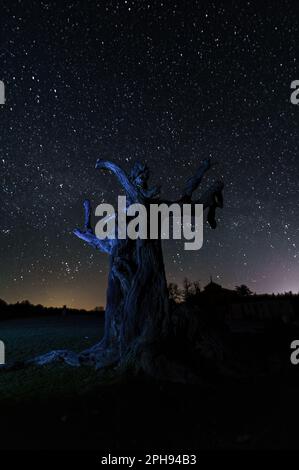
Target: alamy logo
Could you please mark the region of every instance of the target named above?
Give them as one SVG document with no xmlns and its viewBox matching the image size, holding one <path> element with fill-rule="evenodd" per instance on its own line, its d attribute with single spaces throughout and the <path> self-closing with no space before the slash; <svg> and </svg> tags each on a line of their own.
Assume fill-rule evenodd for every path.
<svg viewBox="0 0 299 470">
<path fill-rule="evenodd" d="M 0 340 L 0 365 L 4 365 L 5 363 L 5 347 L 4 342 Z"/>
<path fill-rule="evenodd" d="M 293 105 L 298 105 L 299 103 L 299 80 L 293 80 L 291 84 L 291 89 L 295 90 L 291 93 L 290 100 Z"/>
<path fill-rule="evenodd" d="M 3 81 L 0 81 L 0 105 L 4 105 L 5 103 L 5 86 Z"/>
<path fill-rule="evenodd" d="M 170 205 L 163 203 L 158 204 L 152 203 L 146 206 L 139 203 L 128 205 L 126 196 L 118 196 L 118 202 L 117 217 L 113 206 L 105 203 L 97 206 L 95 213 L 96 217 L 104 217 L 96 223 L 95 231 L 96 237 L 101 240 L 108 239 L 124 239 L 129 238 L 133 240 L 140 239 L 151 239 L 156 240 L 160 238 L 165 240 L 171 238 L 179 240 L 183 238 L 188 241 L 184 245 L 184 250 L 198 250 L 202 247 L 203 241 L 203 204 L 182 204 L 174 203 Z M 172 223 L 172 237 L 170 233 Z"/>
</svg>

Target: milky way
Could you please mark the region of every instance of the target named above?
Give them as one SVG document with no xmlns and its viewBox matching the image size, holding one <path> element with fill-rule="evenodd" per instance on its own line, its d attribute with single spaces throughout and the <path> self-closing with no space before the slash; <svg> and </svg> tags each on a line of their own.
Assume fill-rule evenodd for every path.
<svg viewBox="0 0 299 470">
<path fill-rule="evenodd" d="M 151 169 L 151 182 L 163 184 L 163 194 L 169 199 L 179 196 L 184 182 L 192 173 L 202 159 L 209 156 L 218 163 L 203 182 L 203 191 L 213 179 L 224 179 L 225 208 L 218 212 L 219 225 L 215 231 L 205 227 L 203 248 L 197 252 L 184 252 L 183 241 L 167 241 L 163 244 L 168 281 L 181 283 L 185 276 L 206 283 L 210 275 L 227 288 L 244 282 L 255 292 L 299 291 L 298 152 L 299 107 L 290 103 L 290 81 L 299 79 L 298 56 L 299 15 L 294 10 L 296 2 L 240 2 L 234 7 L 222 2 L 127 1 L 23 2 L 5 1 L 1 3 L 1 35 L 0 46 L 1 76 L 6 88 L 6 104 L 0 107 L 1 119 L 0 150 L 1 201 L 0 214 L 0 297 L 11 302 L 26 298 L 35 303 L 91 307 L 104 304 L 108 261 L 107 256 L 94 251 L 72 235 L 72 230 L 83 223 L 82 200 L 88 196 L 95 206 L 104 201 L 113 203 L 121 190 L 112 175 L 102 174 L 94 169 L 96 158 L 111 159 L 128 170 L 137 159 L 147 162 Z"/>
</svg>

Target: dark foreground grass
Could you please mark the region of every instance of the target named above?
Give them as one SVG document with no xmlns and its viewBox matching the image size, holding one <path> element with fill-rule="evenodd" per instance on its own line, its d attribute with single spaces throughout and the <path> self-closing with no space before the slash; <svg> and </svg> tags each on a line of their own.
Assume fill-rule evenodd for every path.
<svg viewBox="0 0 299 470">
<path fill-rule="evenodd" d="M 73 368 L 60 364 L 40 368 L 34 367 L 27 369 L 0 374 L 0 414 L 1 418 L 0 437 L 0 449 L 97 450 L 106 452 L 115 450 L 168 451 L 192 451 L 223 449 L 297 449 L 299 437 L 298 433 L 299 411 L 297 404 L 299 381 L 293 368 L 292 375 L 271 376 L 248 381 L 224 380 L 213 380 L 199 386 L 159 383 L 139 378 L 122 377 L 117 380 L 102 375 L 90 368 Z M 78 351 L 95 343 L 102 334 L 103 322 L 97 319 L 76 317 L 35 320 L 16 320 L 0 323 L 1 338 L 7 343 L 7 360 L 25 359 L 58 348 L 70 348 Z"/>
<path fill-rule="evenodd" d="M 96 343 L 102 337 L 104 322 L 103 318 L 79 315 L 71 317 L 49 317 L 37 319 L 17 319 L 0 322 L 0 338 L 6 345 L 6 362 L 11 363 L 32 358 L 40 354 L 46 353 L 54 349 L 70 349 L 78 352 Z M 85 392 L 88 388 L 93 386 L 98 377 L 97 373 L 89 368 L 75 368 L 52 365 L 47 367 L 34 367 L 27 369 L 0 374 L 0 389 L 1 393 L 0 402 L 7 401 L 22 402 L 30 400 L 38 400 L 46 399 L 51 396 L 59 396 L 63 394 L 79 395 Z"/>
</svg>

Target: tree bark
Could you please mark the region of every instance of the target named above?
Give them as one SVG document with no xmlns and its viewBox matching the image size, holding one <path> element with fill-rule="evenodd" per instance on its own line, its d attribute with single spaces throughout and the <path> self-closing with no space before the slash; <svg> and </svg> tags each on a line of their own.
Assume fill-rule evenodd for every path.
<svg viewBox="0 0 299 470">
<path fill-rule="evenodd" d="M 92 347 L 78 354 L 67 350 L 53 351 L 25 362 L 23 365 L 35 364 L 40 365 L 63 361 L 72 366 L 91 365 L 97 368 L 103 368 L 114 365 L 121 369 L 130 367 L 137 371 L 141 370 L 152 376 L 179 380 L 188 373 L 186 366 L 174 364 L 170 349 L 178 349 L 169 307 L 167 285 L 161 244 L 161 240 L 143 239 L 131 240 L 109 239 L 101 240 L 96 237 L 91 225 L 91 205 L 87 199 L 84 203 L 84 228 L 74 230 L 75 235 L 94 248 L 109 255 L 110 261 L 106 302 L 104 338 Z M 125 192 L 129 203 L 155 204 L 163 202 L 169 204 L 201 203 L 208 212 L 208 221 L 212 228 L 216 228 L 215 212 L 217 207 L 222 207 L 223 203 L 222 194 L 223 182 L 216 182 L 196 202 L 191 199 L 201 182 L 204 175 L 211 167 L 211 160 L 204 160 L 193 177 L 187 181 L 181 197 L 178 201 L 162 201 L 159 197 L 159 187 L 148 187 L 149 170 L 144 164 L 136 163 L 129 176 L 118 166 L 111 162 L 98 160 L 95 168 L 109 170 L 114 173 Z"/>
<path fill-rule="evenodd" d="M 91 245 L 110 254 L 110 268 L 109 272 L 106 305 L 104 337 L 100 343 L 80 355 L 80 361 L 90 363 L 91 357 L 97 367 L 102 367 L 111 362 L 121 367 L 129 363 L 136 369 L 145 369 L 150 375 L 157 375 L 157 356 L 164 364 L 163 368 L 164 374 L 167 354 L 167 345 L 172 341 L 171 334 L 172 330 L 167 288 L 161 241 L 148 239 L 103 241 L 99 241 L 93 233 L 90 223 L 90 204 L 85 201 L 85 229 L 82 233 L 78 228 L 74 233 Z M 196 201 L 192 201 L 192 194 L 198 187 L 204 174 L 211 166 L 211 161 L 205 160 L 201 165 L 194 176 L 187 181 L 181 198 L 177 201 L 163 201 L 157 198 L 159 191 L 158 187 L 148 188 L 147 181 L 149 174 L 147 167 L 141 164 L 136 164 L 131 173 L 131 178 L 116 165 L 110 162 L 98 161 L 96 167 L 110 170 L 115 174 L 125 191 L 130 204 L 138 202 L 147 205 L 153 202 L 157 204 L 161 202 L 169 204 L 202 203 L 208 211 L 208 220 L 212 228 L 216 228 L 215 213 L 216 207 L 222 207 L 223 203 L 222 196 L 223 182 L 217 182 Z"/>
</svg>

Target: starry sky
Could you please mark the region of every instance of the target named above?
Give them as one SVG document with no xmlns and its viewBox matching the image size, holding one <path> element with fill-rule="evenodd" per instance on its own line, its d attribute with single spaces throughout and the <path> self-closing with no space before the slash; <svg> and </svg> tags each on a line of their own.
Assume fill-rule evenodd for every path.
<svg viewBox="0 0 299 470">
<path fill-rule="evenodd" d="M 215 232 L 205 225 L 203 248 L 196 252 L 184 251 L 183 241 L 163 241 L 168 282 L 181 283 L 184 277 L 198 280 L 205 286 L 211 274 L 215 281 L 229 288 L 244 282 L 255 292 L 299 291 L 299 248 L 298 190 L 299 168 L 298 135 L 299 107 L 290 103 L 290 83 L 299 78 L 298 58 L 299 16 L 295 2 L 281 0 L 276 2 L 168 1 L 119 0 L 109 1 L 1 1 L 0 61 L 1 78 L 6 86 L 6 104 L 0 107 L 1 122 L 0 143 L 0 263 L 0 298 L 13 302 L 24 299 L 50 306 L 93 307 L 104 304 L 108 269 L 108 255 L 97 253 L 74 236 L 71 231 L 83 223 L 82 202 L 87 196 L 95 206 L 102 202 L 115 203 L 116 196 L 122 193 L 114 177 L 94 170 L 96 158 L 110 159 L 129 170 L 136 160 L 144 161 L 151 167 L 151 183 L 161 183 L 163 196 L 176 199 L 180 195 L 183 184 L 203 158 L 209 157 L 219 162 L 202 183 L 203 190 L 215 179 L 224 179 L 225 208 L 218 212 L 219 225 Z"/>
</svg>

